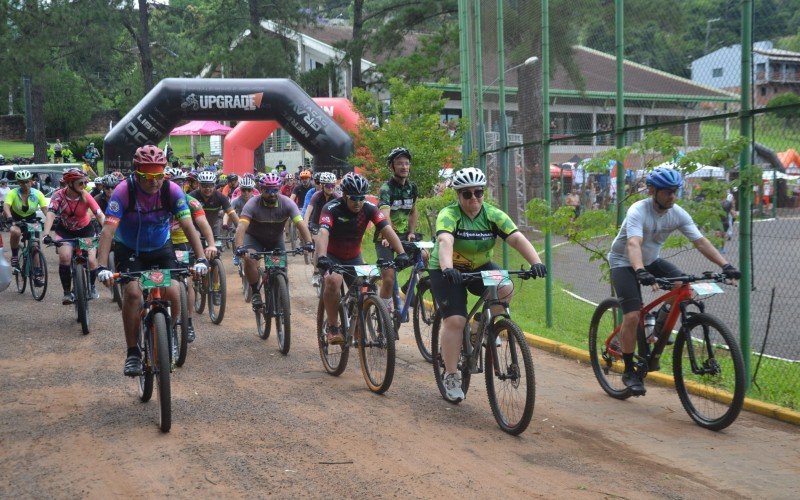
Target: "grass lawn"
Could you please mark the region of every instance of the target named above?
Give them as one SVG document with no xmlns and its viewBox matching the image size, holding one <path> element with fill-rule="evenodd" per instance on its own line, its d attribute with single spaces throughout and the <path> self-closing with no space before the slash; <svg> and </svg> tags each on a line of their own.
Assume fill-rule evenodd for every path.
<svg viewBox="0 0 800 500">
<path fill-rule="evenodd" d="M 33 155 L 33 144 L 20 141 L 14 141 L 0 140 L 0 153 L 5 157 L 7 162 L 15 156 L 29 157 Z"/>
<path fill-rule="evenodd" d="M 757 142 L 768 147 L 777 153 L 792 148 L 796 149 L 800 148 L 800 126 L 786 127 L 782 120 L 772 116 L 758 115 L 755 121 L 755 136 Z M 701 126 L 701 138 L 703 146 L 723 140 L 723 126 L 719 123 L 703 122 Z M 732 122 L 730 130 L 730 138 L 739 137 L 738 123 Z"/>
</svg>

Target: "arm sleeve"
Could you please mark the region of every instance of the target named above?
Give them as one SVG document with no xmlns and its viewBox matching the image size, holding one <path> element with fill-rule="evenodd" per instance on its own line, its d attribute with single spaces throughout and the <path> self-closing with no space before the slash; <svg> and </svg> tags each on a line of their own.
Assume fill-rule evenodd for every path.
<svg viewBox="0 0 800 500">
<path fill-rule="evenodd" d="M 37 190 L 36 194 L 38 201 L 40 207 L 45 208 L 48 206 L 47 201 L 43 193 L 42 192 Z"/>
<path fill-rule="evenodd" d="M 440 211 L 437 217 L 436 226 L 436 234 L 447 233 L 454 234 L 457 225 L 457 221 L 450 207 L 446 207 Z"/>
<path fill-rule="evenodd" d="M 683 208 L 679 211 L 680 223 L 679 231 L 692 242 L 693 242 L 703 237 L 702 233 L 699 230 L 690 215 Z"/>
<path fill-rule="evenodd" d="M 183 190 L 176 184 L 170 182 L 170 196 L 173 201 L 172 212 L 176 219 L 188 218 L 191 216 L 189 207 Z"/>
<path fill-rule="evenodd" d="M 95 198 L 90 195 L 87 192 L 85 196 L 87 204 L 87 205 L 89 209 L 92 214 L 96 214 L 100 209 L 99 205 L 95 199 Z"/>
<path fill-rule="evenodd" d="M 505 240 L 509 236 L 518 230 L 517 226 L 507 214 L 501 210 L 493 208 L 491 221 L 492 221 L 496 229 L 496 233 Z"/>
<path fill-rule="evenodd" d="M 197 219 L 202 216 L 205 216 L 205 212 L 200 202 L 196 199 L 187 197 L 187 200 L 190 212 L 193 219 Z"/>
<path fill-rule="evenodd" d="M 324 228 L 329 231 L 333 228 L 334 223 L 334 219 L 326 204 L 326 206 L 323 209 L 319 219 L 319 224 L 320 228 Z"/>
<path fill-rule="evenodd" d="M 379 209 L 387 208 L 391 208 L 391 203 L 390 190 L 388 184 L 384 183 L 380 189 L 378 203 L 377 205 Z"/>
<path fill-rule="evenodd" d="M 628 211 L 626 215 L 625 221 L 626 238 L 637 237 L 643 238 L 644 233 L 643 227 L 644 223 L 644 215 L 642 211 L 638 209 L 638 205 L 633 205 Z"/>
<path fill-rule="evenodd" d="M 389 225 L 389 222 L 383 213 L 380 209 L 374 205 L 370 205 L 366 206 L 365 204 L 365 208 L 369 208 L 372 212 L 370 215 L 370 219 L 375 226 L 376 233 L 377 232 L 381 231 L 385 226 Z"/>
</svg>

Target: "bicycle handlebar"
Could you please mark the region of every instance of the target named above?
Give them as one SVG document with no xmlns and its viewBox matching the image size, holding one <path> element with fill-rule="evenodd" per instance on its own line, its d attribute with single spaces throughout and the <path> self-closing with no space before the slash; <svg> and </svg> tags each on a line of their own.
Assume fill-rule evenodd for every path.
<svg viewBox="0 0 800 500">
<path fill-rule="evenodd" d="M 665 278 L 656 278 L 656 283 L 660 289 L 667 290 L 674 288 L 683 284 L 701 281 L 711 281 L 728 284 L 730 279 L 726 277 L 724 273 L 717 273 L 706 271 L 699 276 L 695 275 L 686 275 L 677 277 Z"/>
<path fill-rule="evenodd" d="M 482 280 L 482 271 L 475 271 L 473 272 L 461 272 L 461 276 L 465 282 L 473 281 Z M 535 274 L 529 270 L 521 270 L 517 271 L 507 270 L 509 276 L 515 275 L 519 276 L 524 277 L 536 278 Z"/>
<path fill-rule="evenodd" d="M 276 249 L 271 251 L 255 252 L 248 251 L 245 255 L 247 255 L 257 259 L 263 256 L 271 256 L 294 255 L 299 255 L 305 252 L 305 248 L 299 247 L 292 250 L 282 250 Z"/>
<path fill-rule="evenodd" d="M 120 272 L 113 273 L 112 278 L 116 281 L 131 280 L 139 278 L 142 274 L 155 271 L 169 271 L 172 276 L 181 277 L 190 275 L 191 271 L 187 268 L 170 268 L 168 269 L 155 269 L 142 271 Z"/>
</svg>

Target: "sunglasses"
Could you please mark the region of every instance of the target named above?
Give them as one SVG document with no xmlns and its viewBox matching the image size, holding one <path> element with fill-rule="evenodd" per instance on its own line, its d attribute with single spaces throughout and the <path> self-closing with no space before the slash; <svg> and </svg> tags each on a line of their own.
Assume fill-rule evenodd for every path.
<svg viewBox="0 0 800 500">
<path fill-rule="evenodd" d="M 348 199 L 355 203 L 360 203 L 365 201 L 365 195 L 348 195 Z"/>
<path fill-rule="evenodd" d="M 277 188 L 269 188 L 263 190 L 263 193 L 267 194 L 272 195 L 278 194 L 280 190 Z"/>
<path fill-rule="evenodd" d="M 146 173 L 138 171 L 134 171 L 139 179 L 148 181 L 153 180 L 162 180 L 165 176 L 164 172 L 158 173 Z"/>
<path fill-rule="evenodd" d="M 240 191 L 243 192 L 248 193 L 253 191 L 253 189 L 251 188 L 240 188 Z"/>
<path fill-rule="evenodd" d="M 213 183 L 202 183 L 200 184 L 201 188 L 215 188 L 215 184 Z"/>
<path fill-rule="evenodd" d="M 78 185 L 83 186 L 84 186 L 88 183 L 85 181 L 75 181 Z"/>
<path fill-rule="evenodd" d="M 333 189 L 335 188 L 335 184 L 333 183 L 325 183 L 327 184 L 323 184 L 323 187 L 327 189 Z"/>
<path fill-rule="evenodd" d="M 461 191 L 460 194 L 465 200 L 469 200 L 473 198 L 473 194 L 477 200 L 483 198 L 484 194 L 484 190 L 480 189 L 481 190 L 467 191 Z"/>
</svg>

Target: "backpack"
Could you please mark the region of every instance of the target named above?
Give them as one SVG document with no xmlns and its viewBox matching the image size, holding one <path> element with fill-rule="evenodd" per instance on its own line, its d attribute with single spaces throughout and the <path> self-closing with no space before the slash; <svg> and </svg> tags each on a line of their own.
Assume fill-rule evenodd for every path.
<svg viewBox="0 0 800 500">
<path fill-rule="evenodd" d="M 147 212 L 152 212 L 162 210 L 167 210 L 171 215 L 174 204 L 170 203 L 170 180 L 165 180 L 160 190 L 160 207 Z M 128 191 L 128 205 L 126 208 L 125 213 L 134 212 L 136 204 L 136 191 L 133 176 L 132 174 L 126 178 L 126 183 Z"/>
</svg>

